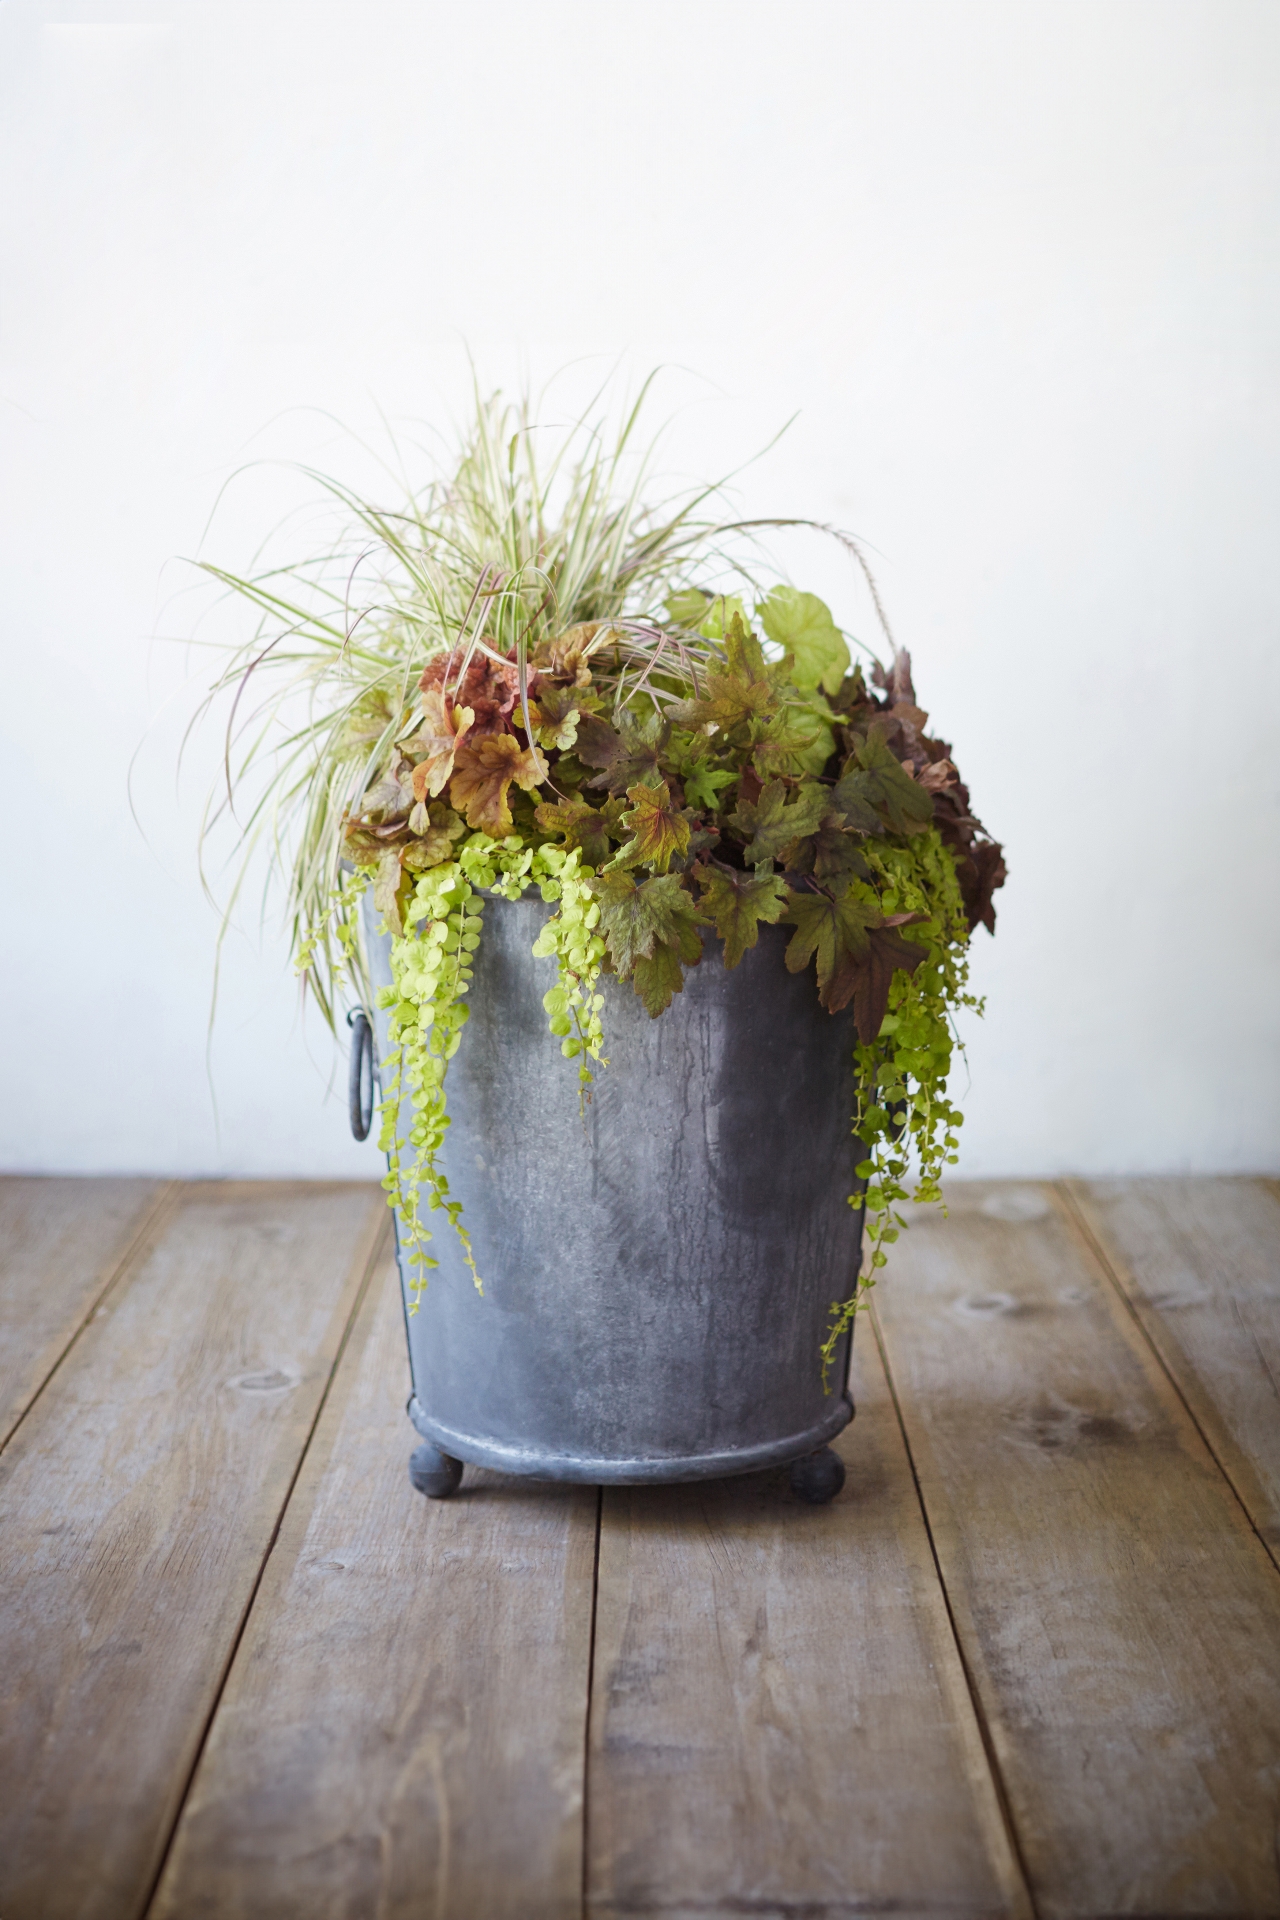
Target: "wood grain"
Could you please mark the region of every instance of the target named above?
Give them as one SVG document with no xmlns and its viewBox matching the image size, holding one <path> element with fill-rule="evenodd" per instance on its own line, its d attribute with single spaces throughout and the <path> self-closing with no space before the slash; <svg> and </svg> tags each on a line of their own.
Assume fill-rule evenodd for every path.
<svg viewBox="0 0 1280 1920">
<path fill-rule="evenodd" d="M 1280 1792 L 1280 1579 L 1174 1390 L 1069 1216 L 1047 1188 L 953 1188 L 950 1219 L 919 1219 L 899 1244 L 876 1306 L 948 1595 L 1000 1766 L 1042 1920 L 1089 1915 L 1259 1915 L 1280 1912 L 1276 1816 Z"/>
<path fill-rule="evenodd" d="M 238 1631 L 386 1215 L 377 1190 L 367 1186 L 188 1186 L 88 1327 L 0 1459 L 0 1691 L 0 1914 L 11 1920 L 131 1920 L 145 1904 Z"/>
<path fill-rule="evenodd" d="M 1069 1197 L 1193 1412 L 1212 1449 L 1274 1555 L 1280 1551 L 1280 1201 L 1262 1180 L 1190 1179 L 1067 1182 Z"/>
<path fill-rule="evenodd" d="M 151 1920 L 366 1920 L 577 1920 L 581 1907 L 582 1783 L 597 1497 L 594 1489 L 529 1484 L 468 1468 L 461 1492 L 446 1502 L 427 1501 L 410 1487 L 406 1462 L 415 1438 L 404 1414 L 409 1376 L 397 1279 L 390 1261 L 368 1297 L 321 1421 L 226 1689 L 159 1892 Z"/>
<path fill-rule="evenodd" d="M 604 1491 L 589 1770 L 589 1914 L 599 1917 L 648 1912 L 668 1916 L 913 1914 L 1022 1915 L 1030 1911 L 1005 1829 L 948 1619 L 900 1433 L 873 1342 L 860 1337 L 856 1369 L 857 1420 L 836 1443 L 850 1475 L 844 1493 L 828 1508 L 806 1507 L 789 1497 L 785 1472 L 701 1485 Z"/>
<path fill-rule="evenodd" d="M 0 1448 L 5 1443 L 88 1316 L 94 1311 L 137 1235 L 172 1184 L 142 1179 L 83 1179 L 10 1176 L 0 1179 Z"/>
</svg>

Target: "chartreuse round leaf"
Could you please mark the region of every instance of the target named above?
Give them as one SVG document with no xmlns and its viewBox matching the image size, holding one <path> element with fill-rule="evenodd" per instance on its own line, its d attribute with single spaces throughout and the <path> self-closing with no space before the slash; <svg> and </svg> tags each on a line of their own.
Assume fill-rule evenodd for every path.
<svg viewBox="0 0 1280 1920">
<path fill-rule="evenodd" d="M 794 657 L 791 678 L 798 691 L 812 693 L 820 687 L 829 695 L 835 695 L 851 665 L 848 646 L 824 602 L 815 595 L 785 585 L 775 586 L 756 611 L 768 637 Z"/>
</svg>

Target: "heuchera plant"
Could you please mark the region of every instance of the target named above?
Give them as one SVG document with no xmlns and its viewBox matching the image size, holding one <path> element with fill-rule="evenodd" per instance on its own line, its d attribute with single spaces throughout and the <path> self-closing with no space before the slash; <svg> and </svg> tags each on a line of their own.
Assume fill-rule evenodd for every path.
<svg viewBox="0 0 1280 1920">
<path fill-rule="evenodd" d="M 865 1273 L 850 1298 L 833 1303 L 823 1369 L 902 1226 L 904 1200 L 939 1201 L 942 1167 L 955 1162 L 961 1116 L 946 1095 L 957 1009 L 977 1005 L 966 989 L 968 938 L 979 923 L 994 931 L 993 895 L 1006 876 L 1001 850 L 977 821 L 947 743 L 930 735 L 904 650 L 865 673 L 822 600 L 785 584 L 726 596 L 688 583 L 697 559 L 733 530 L 612 500 L 613 468 L 595 452 L 569 471 L 566 504 L 554 523 L 517 429 L 501 457 L 507 413 L 484 407 L 450 494 L 398 521 L 337 492 L 410 574 L 410 591 L 383 597 L 361 639 L 351 619 L 311 619 L 312 682 L 343 680 L 343 701 L 289 736 L 290 798 L 302 797 L 308 864 L 294 865 L 297 960 L 331 1013 L 334 981 L 359 960 L 358 901 L 368 886 L 391 934 L 390 1057 L 382 1063 L 382 1142 L 390 1162 L 386 1184 L 419 1272 L 433 1266 L 424 1214 L 445 1212 L 479 1286 L 466 1226 L 442 1168 L 448 1062 L 463 1041 L 468 986 L 488 895 L 515 898 L 534 885 L 554 908 L 533 951 L 558 963 L 544 1004 L 587 1099 L 594 1069 L 607 1067 L 602 973 L 629 983 L 653 1018 L 663 1015 L 693 965 L 738 965 L 764 923 L 789 927 L 785 966 L 811 975 L 823 1008 L 853 1011 L 859 1100 L 850 1125 L 866 1150 L 852 1204 L 867 1206 Z M 296 635 L 300 609 L 277 586 L 220 576 Z M 242 689 L 264 655 L 226 678 Z M 267 792 L 278 810 L 282 775 Z"/>
</svg>

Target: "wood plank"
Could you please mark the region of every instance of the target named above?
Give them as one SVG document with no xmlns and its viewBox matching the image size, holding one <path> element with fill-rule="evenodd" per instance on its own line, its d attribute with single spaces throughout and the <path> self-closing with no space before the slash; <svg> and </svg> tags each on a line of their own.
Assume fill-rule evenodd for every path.
<svg viewBox="0 0 1280 1920">
<path fill-rule="evenodd" d="M 789 1497 L 784 1471 L 684 1487 L 604 1491 L 590 1740 L 588 1912 L 597 1917 L 642 1913 L 679 1916 L 896 1914 L 1021 1915 L 1030 1911 L 996 1796 L 879 1356 L 863 1325 L 855 1366 L 856 1420 L 836 1444 L 849 1469 L 845 1491 L 829 1508 L 806 1507 Z"/>
<path fill-rule="evenodd" d="M 177 1205 L 139 1245 L 127 1271 L 0 1458 L 0 1693 L 0 1913 L 12 1920 L 132 1920 L 146 1902 L 230 1654 L 386 1216 L 376 1188 L 299 1184 L 186 1186 Z"/>
<path fill-rule="evenodd" d="M 877 1311 L 951 1607 L 989 1727 L 1041 1920 L 1090 1915 L 1258 1915 L 1280 1910 L 1275 1818 L 1280 1761 L 1280 1579 L 1179 1398 L 1061 1202 L 1050 1189 L 974 1186 L 952 1188 L 950 1220 L 925 1215 L 912 1224 L 877 1295 Z"/>
<path fill-rule="evenodd" d="M 151 1920 L 336 1920 L 377 1915 L 380 1920 L 576 1920 L 581 1910 L 582 1780 L 597 1504 L 595 1489 L 530 1484 L 468 1467 L 461 1491 L 447 1502 L 426 1501 L 409 1484 L 408 1367 L 397 1279 L 390 1261 L 365 1302 L 281 1531 L 180 1824 Z"/>
<path fill-rule="evenodd" d="M 1069 1197 L 1182 1393 L 1214 1453 L 1273 1553 L 1280 1551 L 1280 1201 L 1262 1180 L 1190 1178 L 1173 1180 L 1075 1181 L 1066 1183 Z"/>
<path fill-rule="evenodd" d="M 10 1176 L 0 1179 L 0 1448 L 5 1443 L 88 1316 L 96 1309 L 148 1217 L 172 1189 L 172 1183 L 140 1179 L 91 1179 Z"/>
</svg>

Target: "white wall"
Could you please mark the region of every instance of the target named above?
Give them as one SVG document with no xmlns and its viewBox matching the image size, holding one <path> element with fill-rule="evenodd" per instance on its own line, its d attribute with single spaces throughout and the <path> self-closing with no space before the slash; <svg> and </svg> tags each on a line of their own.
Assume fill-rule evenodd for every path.
<svg viewBox="0 0 1280 1920">
<path fill-rule="evenodd" d="M 373 1173 L 376 1156 L 347 1140 L 325 1035 L 300 1025 L 280 939 L 232 941 L 211 1058 L 219 1127 L 204 1067 L 214 921 L 194 878 L 193 845 L 211 739 L 175 798 L 172 763 L 191 702 L 183 648 L 207 603 L 185 570 L 222 481 L 245 460 L 278 455 L 354 473 L 360 460 L 316 408 L 371 432 L 378 404 L 397 420 L 445 418 L 463 404 L 468 344 L 486 380 L 511 383 L 587 355 L 635 374 L 670 361 L 674 465 L 715 473 L 752 451 L 798 408 L 792 432 L 742 483 L 743 507 L 835 518 L 873 545 L 898 635 L 914 650 L 918 688 L 1010 857 L 997 941 L 975 943 L 989 1014 L 971 1033 L 965 1172 L 1280 1167 L 1277 665 L 1277 166 L 1280 155 L 1280 9 L 1270 0 L 510 0 L 8 1 L 0 10 L 0 596 L 5 857 L 0 1166 L 35 1169 Z M 265 471 L 235 486 L 202 551 L 243 566 L 292 484 Z M 852 623 L 866 614 L 841 563 L 814 544 L 784 557 Z M 135 785 L 146 841 L 129 816 L 126 769 L 145 733 Z"/>
</svg>

